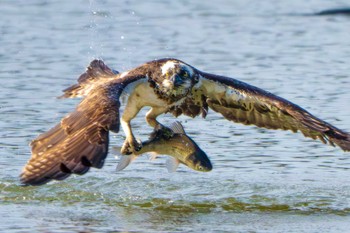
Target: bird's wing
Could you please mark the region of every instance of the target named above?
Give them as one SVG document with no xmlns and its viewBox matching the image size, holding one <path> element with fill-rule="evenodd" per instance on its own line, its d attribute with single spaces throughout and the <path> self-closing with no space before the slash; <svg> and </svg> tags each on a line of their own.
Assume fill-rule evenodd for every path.
<svg viewBox="0 0 350 233">
<path fill-rule="evenodd" d="M 290 130 L 294 132 L 300 131 L 305 137 L 309 137 L 314 139 L 318 139 L 325 143 L 333 145 L 337 145 L 345 151 L 350 151 L 350 134 L 347 133 L 316 117 L 297 105 L 289 101 L 261 89 L 240 81 L 234 79 L 202 72 L 200 72 L 200 80 L 193 90 L 192 97 L 188 102 L 192 103 L 187 106 L 197 105 L 197 109 L 204 109 L 203 112 L 209 107 L 215 111 L 220 113 L 228 120 L 247 125 L 253 125 L 270 129 L 275 129 Z"/>
<path fill-rule="evenodd" d="M 58 98 L 68 98 L 83 97 L 87 96 L 92 89 L 96 86 L 103 83 L 107 82 L 112 79 L 118 78 L 119 72 L 111 69 L 101 60 L 93 60 L 86 69 L 86 71 L 77 79 L 78 83 L 71 86 L 63 90 L 64 94 Z"/>
<path fill-rule="evenodd" d="M 78 174 L 84 174 L 92 167 L 101 168 L 108 153 L 109 135 L 109 131 L 118 132 L 120 124 L 119 113 L 120 102 L 119 98 L 124 88 L 130 83 L 144 77 L 131 75 L 120 78 L 109 80 L 103 84 L 91 89 L 89 93 L 76 108 L 75 111 L 69 114 L 65 117 L 54 127 L 48 131 L 40 135 L 31 143 L 32 155 L 30 159 L 23 169 L 20 177 L 22 184 L 37 185 L 43 184 L 53 179 L 61 180 L 73 173 Z"/>
</svg>

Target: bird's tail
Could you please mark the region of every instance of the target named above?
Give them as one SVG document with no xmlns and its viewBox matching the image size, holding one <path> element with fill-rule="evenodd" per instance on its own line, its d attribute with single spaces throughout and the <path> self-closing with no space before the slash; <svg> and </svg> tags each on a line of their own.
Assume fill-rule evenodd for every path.
<svg viewBox="0 0 350 233">
<path fill-rule="evenodd" d="M 83 73 L 78 79 L 78 83 L 71 86 L 63 90 L 64 94 L 63 95 L 58 97 L 59 98 L 67 98 L 84 97 L 96 86 L 100 84 L 105 82 L 107 78 L 108 79 L 115 78 L 115 76 L 119 74 L 119 72 L 115 70 L 110 69 L 102 60 L 93 60 L 89 65 L 87 68 L 86 72 Z"/>
</svg>

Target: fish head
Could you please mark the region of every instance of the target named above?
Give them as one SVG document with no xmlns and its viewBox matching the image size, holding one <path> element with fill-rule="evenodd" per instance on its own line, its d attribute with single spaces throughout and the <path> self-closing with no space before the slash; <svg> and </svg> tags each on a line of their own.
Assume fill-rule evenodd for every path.
<svg viewBox="0 0 350 233">
<path fill-rule="evenodd" d="M 171 154 L 172 156 L 177 158 L 181 163 L 196 171 L 207 172 L 212 170 L 212 164 L 210 160 L 204 151 L 186 134 L 176 133 L 169 139 L 167 139 L 167 143 L 173 147 L 173 151 Z"/>
<path fill-rule="evenodd" d="M 204 151 L 203 151 L 197 146 L 196 150 L 194 152 L 187 156 L 186 162 L 185 165 L 197 171 L 206 172 L 207 172 L 211 171 L 213 167 L 211 162 L 210 160 Z"/>
</svg>

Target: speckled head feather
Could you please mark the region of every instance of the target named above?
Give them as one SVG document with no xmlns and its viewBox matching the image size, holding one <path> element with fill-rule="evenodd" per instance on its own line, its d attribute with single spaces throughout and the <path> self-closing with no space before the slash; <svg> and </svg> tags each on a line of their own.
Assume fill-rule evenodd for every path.
<svg viewBox="0 0 350 233">
<path fill-rule="evenodd" d="M 153 61 L 145 64 L 147 65 L 149 70 L 153 70 L 149 76 L 149 81 L 157 94 L 159 98 L 163 99 L 169 103 L 175 102 L 181 99 L 190 94 L 194 85 L 198 82 L 198 74 L 193 67 L 179 60 L 175 59 L 161 59 L 159 60 Z"/>
</svg>

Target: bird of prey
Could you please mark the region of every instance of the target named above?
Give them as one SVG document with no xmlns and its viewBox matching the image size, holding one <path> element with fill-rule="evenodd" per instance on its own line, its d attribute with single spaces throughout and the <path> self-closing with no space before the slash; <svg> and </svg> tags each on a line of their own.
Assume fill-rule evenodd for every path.
<svg viewBox="0 0 350 233">
<path fill-rule="evenodd" d="M 126 137 L 121 153 L 127 154 L 140 149 L 140 145 L 133 134 L 131 125 L 131 121 L 145 105 L 152 107 L 146 115 L 146 122 L 153 127 L 162 127 L 172 133 L 157 121 L 157 116 L 164 113 L 171 113 L 176 117 L 182 114 L 192 117 L 200 115 L 205 118 L 209 108 L 219 113 L 228 120 L 247 125 L 251 124 L 269 129 L 281 129 L 301 132 L 304 136 L 320 140 L 333 146 L 337 145 L 345 151 L 350 151 L 350 134 L 345 132 L 322 120 L 295 104 L 289 101 L 264 90 L 235 79 L 204 72 L 178 59 L 165 58 L 148 62 L 126 72 L 119 73 L 109 68 L 100 60 L 92 61 L 85 72 L 78 78 L 78 83 L 64 90 L 63 98 L 84 97 L 73 112 L 64 117 L 55 127 L 40 135 L 31 142 L 32 156 L 25 166 L 21 175 L 22 184 L 37 185 L 45 183 L 52 179 L 61 180 L 73 173 L 78 174 L 85 174 L 90 167 L 101 168 L 108 153 L 109 131 L 117 133 L 121 125 Z M 126 94 L 127 100 L 124 112 L 120 116 L 120 98 Z"/>
</svg>

